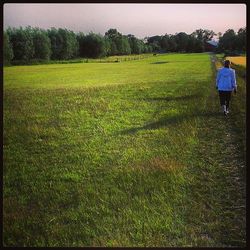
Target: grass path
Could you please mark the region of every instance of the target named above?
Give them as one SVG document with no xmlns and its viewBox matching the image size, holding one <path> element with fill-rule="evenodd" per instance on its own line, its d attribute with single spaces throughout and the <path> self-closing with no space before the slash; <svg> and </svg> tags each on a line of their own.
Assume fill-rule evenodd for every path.
<svg viewBox="0 0 250 250">
<path fill-rule="evenodd" d="M 217 115 L 220 109 L 218 96 L 215 90 L 215 82 L 211 83 L 211 92 L 206 105 L 207 112 L 212 115 L 202 117 L 199 133 L 200 142 L 197 151 L 203 158 L 196 158 L 200 161 L 196 163 L 192 173 L 194 178 L 193 187 L 190 191 L 190 195 L 193 199 L 193 203 L 200 204 L 193 210 L 193 214 L 189 216 L 194 220 L 191 222 L 198 225 L 194 234 L 198 232 L 207 238 L 207 243 L 212 242 L 212 246 L 245 246 L 246 239 L 245 202 L 245 185 L 246 181 L 245 172 L 245 141 L 244 112 L 241 113 L 239 107 L 241 97 L 245 101 L 244 80 L 238 77 L 237 81 L 241 92 L 237 96 L 233 96 L 231 105 L 232 111 L 229 117 L 225 117 L 221 114 Z M 215 71 L 216 62 L 213 66 Z M 212 55 L 212 59 L 217 60 Z"/>
</svg>

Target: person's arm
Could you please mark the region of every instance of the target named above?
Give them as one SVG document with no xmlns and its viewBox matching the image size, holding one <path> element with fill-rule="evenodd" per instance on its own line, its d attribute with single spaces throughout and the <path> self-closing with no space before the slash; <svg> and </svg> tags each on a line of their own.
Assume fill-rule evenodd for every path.
<svg viewBox="0 0 250 250">
<path fill-rule="evenodd" d="M 236 81 L 235 70 L 232 70 L 232 72 L 231 83 L 235 93 L 236 93 L 237 89 L 237 85 Z"/>
<path fill-rule="evenodd" d="M 216 82 L 216 89 L 218 89 L 218 86 L 221 75 L 220 72 L 222 70 L 219 69 L 217 73 Z"/>
</svg>

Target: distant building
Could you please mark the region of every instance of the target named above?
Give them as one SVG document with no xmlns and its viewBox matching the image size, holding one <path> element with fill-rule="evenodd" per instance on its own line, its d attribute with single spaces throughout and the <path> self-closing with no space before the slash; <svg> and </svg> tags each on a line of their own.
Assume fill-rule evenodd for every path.
<svg viewBox="0 0 250 250">
<path fill-rule="evenodd" d="M 214 52 L 218 46 L 218 42 L 213 40 L 209 40 L 211 41 L 206 41 L 205 46 L 205 51 L 209 51 Z"/>
</svg>

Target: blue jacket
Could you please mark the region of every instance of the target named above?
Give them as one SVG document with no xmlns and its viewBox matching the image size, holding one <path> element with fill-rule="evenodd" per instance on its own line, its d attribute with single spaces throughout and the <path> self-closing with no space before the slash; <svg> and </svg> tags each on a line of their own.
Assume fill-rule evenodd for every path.
<svg viewBox="0 0 250 250">
<path fill-rule="evenodd" d="M 235 70 L 230 68 L 223 67 L 218 70 L 216 81 L 216 87 L 218 87 L 218 90 L 225 91 L 232 91 L 237 88 L 235 73 Z"/>
</svg>

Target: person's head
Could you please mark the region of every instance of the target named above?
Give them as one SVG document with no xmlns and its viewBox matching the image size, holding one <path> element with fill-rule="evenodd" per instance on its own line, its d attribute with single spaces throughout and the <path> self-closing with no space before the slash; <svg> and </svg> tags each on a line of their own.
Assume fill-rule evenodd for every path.
<svg viewBox="0 0 250 250">
<path fill-rule="evenodd" d="M 224 63 L 224 67 L 229 68 L 231 63 L 229 60 L 225 60 Z"/>
</svg>

